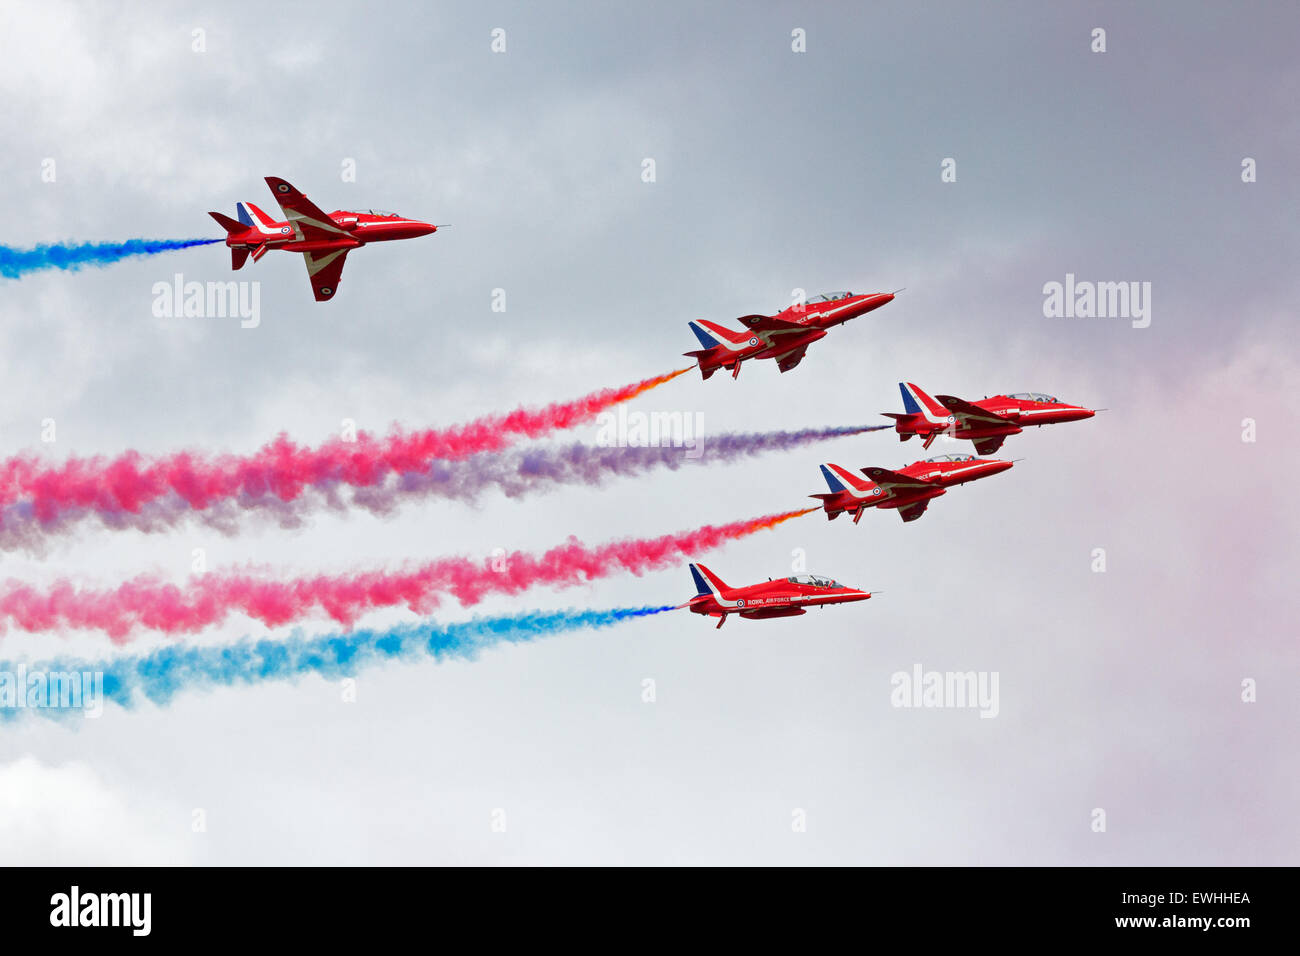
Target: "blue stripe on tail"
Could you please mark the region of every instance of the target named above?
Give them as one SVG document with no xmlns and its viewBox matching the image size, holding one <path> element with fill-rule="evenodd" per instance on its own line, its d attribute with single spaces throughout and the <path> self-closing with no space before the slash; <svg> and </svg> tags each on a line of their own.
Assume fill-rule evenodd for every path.
<svg viewBox="0 0 1300 956">
<path fill-rule="evenodd" d="M 708 333 L 700 326 L 694 322 L 689 322 L 690 327 L 703 347 L 707 349 L 715 347 L 719 345 L 719 341 Z"/>
<path fill-rule="evenodd" d="M 832 492 L 839 492 L 847 490 L 845 486 L 826 465 L 822 464 L 820 467 L 824 477 L 829 487 Z"/>
<path fill-rule="evenodd" d="M 689 567 L 697 588 L 697 595 L 713 595 L 712 589 L 704 578 L 694 564 L 690 564 Z"/>
<path fill-rule="evenodd" d="M 898 383 L 906 412 L 913 415 L 920 414 L 922 410 L 904 383 Z"/>
</svg>

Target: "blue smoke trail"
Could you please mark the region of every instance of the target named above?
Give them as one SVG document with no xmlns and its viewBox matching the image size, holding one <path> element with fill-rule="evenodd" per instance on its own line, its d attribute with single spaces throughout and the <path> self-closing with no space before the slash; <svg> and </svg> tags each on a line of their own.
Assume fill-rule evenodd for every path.
<svg viewBox="0 0 1300 956">
<path fill-rule="evenodd" d="M 213 239 L 158 240 L 134 239 L 119 243 L 43 244 L 30 249 L 21 249 L 0 245 L 0 277 L 17 279 L 28 273 L 44 269 L 76 270 L 86 265 L 106 266 L 128 257 L 151 255 L 174 250 L 223 242 L 223 238 Z"/>
<path fill-rule="evenodd" d="M 58 658 L 36 663 L 0 662 L 0 676 L 20 674 L 34 675 L 103 673 L 103 698 L 129 709 L 142 697 L 164 706 L 181 690 L 257 684 L 317 674 L 330 680 L 353 675 L 365 667 L 393 660 L 474 658 L 479 650 L 501 643 L 521 643 L 568 631 L 606 628 L 628 619 L 655 615 L 673 609 L 673 605 L 599 610 L 534 611 L 518 615 L 480 618 L 446 625 L 428 621 L 381 630 L 364 630 L 306 638 L 297 632 L 283 641 L 264 639 L 217 646 L 167 646 L 147 654 L 116 657 L 95 661 L 73 658 Z M 0 720 L 16 717 L 25 708 L 54 718 L 76 715 L 77 710 L 30 706 L 22 709 L 0 694 Z M 24 693 L 26 689 L 10 687 L 10 693 Z"/>
</svg>

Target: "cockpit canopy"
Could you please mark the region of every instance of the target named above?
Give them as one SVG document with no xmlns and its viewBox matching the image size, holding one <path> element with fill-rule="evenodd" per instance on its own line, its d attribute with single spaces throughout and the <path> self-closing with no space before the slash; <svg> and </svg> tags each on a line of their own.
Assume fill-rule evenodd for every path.
<svg viewBox="0 0 1300 956">
<path fill-rule="evenodd" d="M 805 585 L 824 588 L 843 588 L 844 586 L 833 580 L 822 576 L 810 574 L 799 574 L 788 578 L 789 583 Z"/>
<path fill-rule="evenodd" d="M 1022 393 L 1015 393 L 1007 396 L 1017 400 L 1056 404 L 1059 401 L 1055 397 L 1042 393 L 1037 393 L 1026 392 Z"/>
<path fill-rule="evenodd" d="M 952 454 L 941 455 L 926 459 L 924 460 L 931 463 L 972 461 L 977 459 L 971 454 L 956 453 Z"/>
<path fill-rule="evenodd" d="M 835 292 L 818 295 L 807 300 L 806 304 L 810 305 L 836 301 L 851 297 L 853 293 L 846 291 L 841 292 Z"/>
<path fill-rule="evenodd" d="M 350 210 L 351 214 L 370 215 L 388 218 L 400 218 L 397 213 L 376 209 L 366 209 L 362 210 Z"/>
</svg>

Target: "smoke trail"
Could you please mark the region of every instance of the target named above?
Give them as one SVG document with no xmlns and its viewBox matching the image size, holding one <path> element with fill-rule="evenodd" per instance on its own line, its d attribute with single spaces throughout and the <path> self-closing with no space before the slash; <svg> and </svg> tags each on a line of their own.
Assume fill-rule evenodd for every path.
<svg viewBox="0 0 1300 956">
<path fill-rule="evenodd" d="M 295 634 L 282 641 L 246 639 L 236 644 L 204 647 L 169 646 L 144 655 L 117 656 L 97 661 L 63 657 L 36 663 L 0 662 L 0 674 L 103 674 L 103 696 L 128 709 L 143 698 L 163 706 L 182 690 L 258 684 L 316 674 L 330 680 L 355 675 L 363 668 L 393 660 L 412 661 L 424 657 L 474 659 L 478 651 L 502 643 L 521 643 L 564 632 L 607 628 L 628 619 L 652 616 L 674 609 L 670 605 L 600 610 L 535 611 L 517 615 L 483 618 L 443 625 L 428 621 L 391 628 L 312 637 Z M 5 689 L 0 683 L 0 720 L 20 714 L 15 694 L 27 692 L 27 687 Z M 76 711 L 47 709 L 39 710 L 47 716 L 65 716 Z"/>
<path fill-rule="evenodd" d="M 372 486 L 395 474 L 425 470 L 436 460 L 456 460 L 479 452 L 500 450 L 521 437 L 533 438 L 589 420 L 605 409 L 630 400 L 690 370 L 682 369 L 619 388 L 601 390 L 576 400 L 480 418 L 464 425 L 409 432 L 396 429 L 382 439 L 361 432 L 354 442 L 336 438 L 314 449 L 297 445 L 283 434 L 250 456 L 204 456 L 190 451 L 152 459 L 131 450 L 115 458 L 72 458 L 57 466 L 46 465 L 30 455 L 0 461 L 0 509 L 21 502 L 20 519 L 25 512 L 42 525 L 55 525 L 68 511 L 92 511 L 102 514 L 138 514 L 146 505 L 173 494 L 190 509 L 205 510 L 224 500 L 272 498 L 291 503 L 312 485 Z"/>
<path fill-rule="evenodd" d="M 676 470 L 684 465 L 732 462 L 767 452 L 792 450 L 808 444 L 893 427 L 884 425 L 716 435 L 702 441 L 694 450 L 670 445 L 659 447 L 602 447 L 577 443 L 562 447 L 484 452 L 456 461 L 435 461 L 425 470 L 392 475 L 370 487 L 353 488 L 336 481 L 318 482 L 290 502 L 268 493 L 255 497 L 246 493 L 197 511 L 173 492 L 129 512 L 110 506 L 99 508 L 69 508 L 51 520 L 38 521 L 31 503 L 19 502 L 0 509 L 0 551 L 22 547 L 39 552 L 45 536 L 66 532 L 83 519 L 96 517 L 110 530 L 167 531 L 193 518 L 224 534 L 236 534 L 245 514 L 257 513 L 288 529 L 302 526 L 312 514 L 324 510 L 339 512 L 355 507 L 379 515 L 392 515 L 402 503 L 433 498 L 475 504 L 484 493 L 496 490 L 513 499 L 563 485 L 604 486 L 610 479 L 637 476 L 661 468 Z"/>
<path fill-rule="evenodd" d="M 354 496 L 355 504 L 382 513 L 390 512 L 402 498 L 434 496 L 472 503 L 486 490 L 497 489 L 509 497 L 520 497 L 543 486 L 576 484 L 600 486 L 609 478 L 637 476 L 661 467 L 673 470 L 691 463 L 728 463 L 767 452 L 791 450 L 817 442 L 893 427 L 889 426 L 848 426 L 762 433 L 736 433 L 717 435 L 700 441 L 697 453 L 672 445 L 658 446 L 606 447 L 575 444 L 559 449 L 546 448 L 522 450 L 506 454 L 477 456 L 458 463 L 437 462 L 427 471 L 402 475 L 398 481 Z"/>
<path fill-rule="evenodd" d="M 468 607 L 491 595 L 513 595 L 535 586 L 571 587 L 623 572 L 642 575 L 817 510 L 809 508 L 645 539 L 625 539 L 590 547 L 573 538 L 539 555 L 517 552 L 481 560 L 461 556 L 438 559 L 415 567 L 274 581 L 243 574 L 206 573 L 192 578 L 184 588 L 151 576 L 140 576 L 112 590 L 80 589 L 65 579 L 44 590 L 10 580 L 0 598 L 0 622 L 31 633 L 76 628 L 105 631 L 114 641 L 124 641 L 140 628 L 173 635 L 193 633 L 240 612 L 269 626 L 280 626 L 321 612 L 345 627 L 374 609 L 403 606 L 419 614 L 431 613 L 447 594 Z"/>
<path fill-rule="evenodd" d="M 44 244 L 28 249 L 21 249 L 0 245 L 0 277 L 17 279 L 29 273 L 46 269 L 77 270 L 86 265 L 105 266 L 129 257 L 152 255 L 174 250 L 223 242 L 224 238 L 212 239 L 158 240 L 134 239 L 119 243 Z"/>
</svg>

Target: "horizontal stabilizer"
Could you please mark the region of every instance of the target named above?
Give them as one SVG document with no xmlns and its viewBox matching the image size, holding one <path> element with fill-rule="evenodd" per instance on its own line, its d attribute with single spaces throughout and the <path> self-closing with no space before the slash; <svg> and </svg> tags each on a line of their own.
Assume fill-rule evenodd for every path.
<svg viewBox="0 0 1300 956">
<path fill-rule="evenodd" d="M 210 211 L 209 215 L 223 227 L 230 234 L 236 234 L 244 232 L 248 227 L 238 221 L 218 212 Z"/>
</svg>

